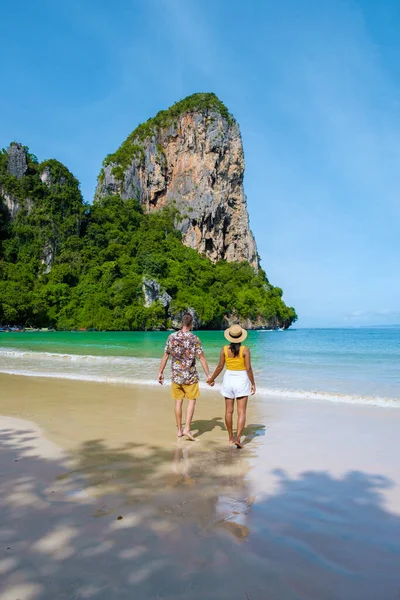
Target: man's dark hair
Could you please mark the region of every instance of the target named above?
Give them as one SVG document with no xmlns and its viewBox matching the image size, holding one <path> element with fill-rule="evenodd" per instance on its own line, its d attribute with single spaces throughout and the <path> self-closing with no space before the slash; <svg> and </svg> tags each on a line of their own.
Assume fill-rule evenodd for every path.
<svg viewBox="0 0 400 600">
<path fill-rule="evenodd" d="M 187 327 L 188 327 L 192 326 L 193 322 L 193 316 L 189 313 L 188 312 L 184 314 L 182 318 L 182 326 Z"/>
</svg>

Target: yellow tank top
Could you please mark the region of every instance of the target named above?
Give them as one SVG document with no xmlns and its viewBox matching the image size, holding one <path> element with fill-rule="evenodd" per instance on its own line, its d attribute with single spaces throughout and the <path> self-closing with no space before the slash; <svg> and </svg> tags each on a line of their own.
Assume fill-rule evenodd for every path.
<svg viewBox="0 0 400 600">
<path fill-rule="evenodd" d="M 225 363 L 227 370 L 246 370 L 245 364 L 245 360 L 243 355 L 245 346 L 240 346 L 239 356 L 233 358 L 229 356 L 228 351 L 229 346 L 224 346 Z"/>
</svg>

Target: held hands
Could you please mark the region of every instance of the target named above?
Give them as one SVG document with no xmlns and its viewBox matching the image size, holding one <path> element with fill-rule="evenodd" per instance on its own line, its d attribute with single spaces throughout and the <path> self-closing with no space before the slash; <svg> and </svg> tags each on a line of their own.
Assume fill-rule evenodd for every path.
<svg viewBox="0 0 400 600">
<path fill-rule="evenodd" d="M 215 381 L 209 376 L 207 379 L 207 384 L 211 387 L 213 387 L 215 385 Z"/>
<path fill-rule="evenodd" d="M 164 375 L 163 373 L 159 373 L 158 378 L 158 383 L 162 385 L 164 384 Z"/>
</svg>

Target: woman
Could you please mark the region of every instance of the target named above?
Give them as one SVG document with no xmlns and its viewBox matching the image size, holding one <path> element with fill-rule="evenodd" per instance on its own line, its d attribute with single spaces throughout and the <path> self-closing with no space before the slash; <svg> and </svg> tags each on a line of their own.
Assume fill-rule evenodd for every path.
<svg viewBox="0 0 400 600">
<path fill-rule="evenodd" d="M 237 448 L 242 448 L 241 437 L 246 421 L 246 412 L 248 396 L 255 394 L 256 388 L 250 358 L 250 351 L 246 346 L 242 346 L 242 342 L 247 338 L 247 332 L 239 325 L 234 325 L 227 329 L 224 333 L 225 338 L 230 342 L 230 346 L 224 346 L 221 350 L 219 363 L 213 375 L 207 382 L 209 385 L 213 385 L 215 380 L 226 365 L 221 393 L 225 398 L 226 409 L 225 416 L 225 421 L 229 436 L 230 443 L 234 443 Z M 233 436 L 233 422 L 234 402 L 236 398 L 238 416 L 236 437 Z"/>
</svg>

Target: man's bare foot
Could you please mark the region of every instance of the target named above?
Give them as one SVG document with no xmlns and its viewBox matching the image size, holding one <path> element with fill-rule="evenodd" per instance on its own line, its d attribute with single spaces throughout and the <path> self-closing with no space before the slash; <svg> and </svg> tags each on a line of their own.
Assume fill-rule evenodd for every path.
<svg viewBox="0 0 400 600">
<path fill-rule="evenodd" d="M 183 433 L 184 437 L 185 435 L 189 440 L 194 441 L 195 441 L 195 439 L 191 432 L 189 431 L 184 430 Z"/>
<path fill-rule="evenodd" d="M 241 440 L 237 439 L 234 442 L 234 443 L 238 449 L 242 449 L 243 447 L 243 446 L 240 441 Z"/>
</svg>

